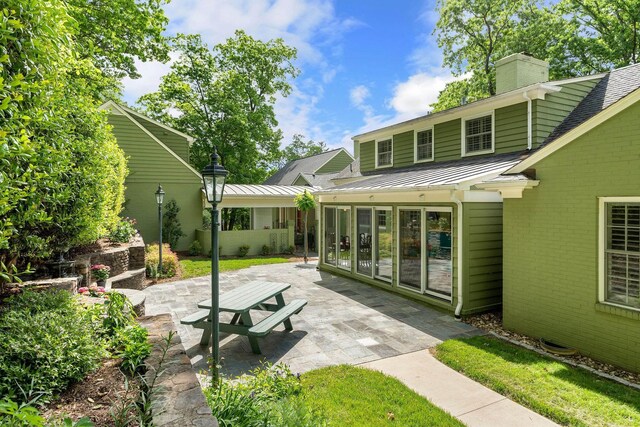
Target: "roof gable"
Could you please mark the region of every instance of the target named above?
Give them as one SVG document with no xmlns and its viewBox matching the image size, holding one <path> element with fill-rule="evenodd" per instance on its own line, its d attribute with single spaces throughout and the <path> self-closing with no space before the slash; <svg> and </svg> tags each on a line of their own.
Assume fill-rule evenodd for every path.
<svg viewBox="0 0 640 427">
<path fill-rule="evenodd" d="M 343 148 L 336 149 L 315 155 L 291 161 L 266 180 L 263 183 L 267 185 L 292 185 L 301 174 L 314 174 L 320 169 L 324 167 L 341 153 L 345 153 L 352 158 L 350 154 Z"/>
<path fill-rule="evenodd" d="M 154 142 L 163 148 L 185 168 L 200 179 L 202 175 L 197 171 L 183 159 L 160 140 L 128 112 L 130 109 L 123 107 L 111 100 L 100 106 L 100 110 L 109 110 L 117 114 L 125 117 L 138 127 L 141 130 Z"/>
</svg>

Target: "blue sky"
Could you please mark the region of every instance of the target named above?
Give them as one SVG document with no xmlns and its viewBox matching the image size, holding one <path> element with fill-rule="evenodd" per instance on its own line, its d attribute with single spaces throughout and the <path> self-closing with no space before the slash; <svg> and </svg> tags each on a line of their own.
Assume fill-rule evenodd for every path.
<svg viewBox="0 0 640 427">
<path fill-rule="evenodd" d="M 351 137 L 362 132 L 425 114 L 429 104 L 435 101 L 438 93 L 452 78 L 450 71 L 442 68 L 442 56 L 432 32 L 436 21 L 435 1 L 398 0 L 394 1 L 322 0 L 175 0 L 164 8 L 170 20 L 168 33 L 199 33 L 210 46 L 222 42 L 240 28 L 254 37 L 264 40 L 280 37 L 289 45 L 298 49 L 297 66 L 302 72 L 292 83 L 294 90 L 288 98 L 278 99 L 275 109 L 280 126 L 284 134 L 283 146 L 289 143 L 293 134 L 300 133 L 311 139 L 324 141 L 332 148 L 343 147 L 352 150 Z M 125 100 L 133 104 L 141 95 L 156 90 L 161 76 L 168 71 L 169 64 L 141 63 L 139 69 L 143 77 L 136 80 L 125 80 Z"/>
</svg>

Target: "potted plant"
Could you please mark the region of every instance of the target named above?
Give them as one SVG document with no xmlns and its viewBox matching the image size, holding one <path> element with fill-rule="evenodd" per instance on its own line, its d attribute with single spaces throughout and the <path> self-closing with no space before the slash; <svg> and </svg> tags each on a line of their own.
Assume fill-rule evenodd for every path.
<svg viewBox="0 0 640 427">
<path fill-rule="evenodd" d="M 96 280 L 98 286 L 104 286 L 109 276 L 110 272 L 110 267 L 106 265 L 100 264 L 96 264 L 91 266 L 91 271 L 92 275 Z"/>
</svg>

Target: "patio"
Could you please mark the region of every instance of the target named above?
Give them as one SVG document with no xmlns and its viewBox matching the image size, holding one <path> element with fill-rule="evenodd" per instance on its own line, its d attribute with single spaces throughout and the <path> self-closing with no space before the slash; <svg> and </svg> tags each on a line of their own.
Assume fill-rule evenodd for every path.
<svg viewBox="0 0 640 427">
<path fill-rule="evenodd" d="M 425 349 L 451 338 L 481 334 L 470 325 L 456 321 L 452 316 L 384 290 L 349 279 L 315 270 L 315 263 L 302 267 L 295 263 L 287 263 L 253 267 L 220 275 L 221 294 L 237 285 L 256 280 L 286 282 L 292 285 L 284 294 L 287 302 L 297 298 L 307 299 L 308 303 L 301 313 L 292 317 L 294 330 L 288 333 L 281 324 L 266 338 L 259 340 L 263 355 L 252 354 L 247 337 L 221 333 L 220 349 L 223 375 L 237 376 L 259 365 L 262 360 L 287 363 L 294 372 L 303 372 L 325 366 L 345 363 L 358 364 Z M 146 315 L 170 313 L 195 370 L 207 370 L 208 349 L 199 346 L 201 330 L 180 324 L 180 319 L 196 311 L 198 302 L 210 297 L 210 276 L 160 284 L 146 288 Z M 230 313 L 222 313 L 221 318 L 230 317 Z"/>
</svg>

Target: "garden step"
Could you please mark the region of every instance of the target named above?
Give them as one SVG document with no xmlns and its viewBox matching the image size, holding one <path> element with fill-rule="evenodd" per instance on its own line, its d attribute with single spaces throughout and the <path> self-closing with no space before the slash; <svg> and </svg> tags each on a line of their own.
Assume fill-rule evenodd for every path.
<svg viewBox="0 0 640 427">
<path fill-rule="evenodd" d="M 107 279 L 106 288 L 107 290 L 116 289 L 131 289 L 140 290 L 144 289 L 145 281 L 145 271 L 144 267 L 139 269 L 126 271 L 116 276 L 111 277 Z"/>
<path fill-rule="evenodd" d="M 145 302 L 146 298 L 145 293 L 139 290 L 129 289 L 113 289 L 112 291 L 125 295 L 129 300 L 133 306 L 135 312 L 137 316 L 141 316 L 145 315 Z"/>
</svg>

